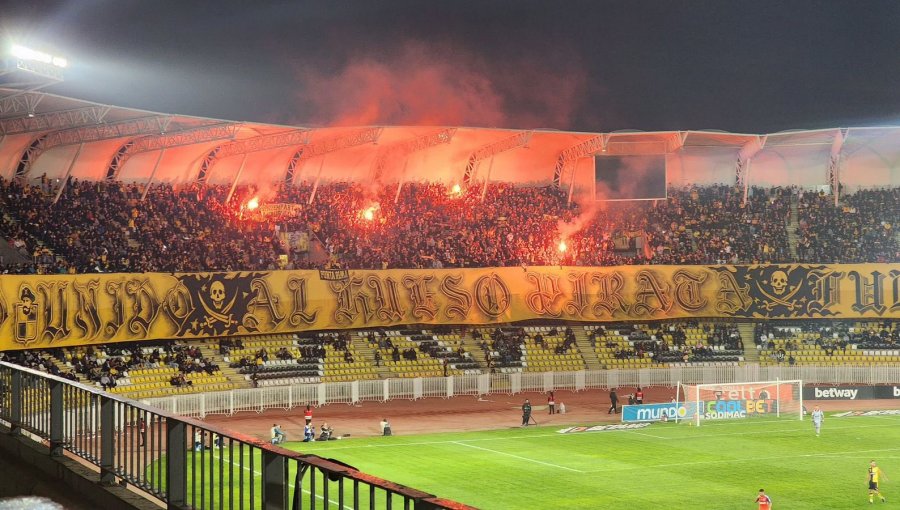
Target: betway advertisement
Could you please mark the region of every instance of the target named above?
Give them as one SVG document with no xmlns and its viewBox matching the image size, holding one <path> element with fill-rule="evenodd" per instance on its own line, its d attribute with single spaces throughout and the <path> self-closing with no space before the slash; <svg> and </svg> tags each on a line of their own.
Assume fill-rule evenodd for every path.
<svg viewBox="0 0 900 510">
<path fill-rule="evenodd" d="M 803 389 L 803 398 L 806 400 L 863 400 L 886 399 L 900 399 L 900 386 L 894 385 L 887 385 L 883 386 L 805 386 Z"/>
<path fill-rule="evenodd" d="M 699 409 L 701 413 L 701 419 L 708 420 L 731 419 L 738 419 L 777 413 L 777 401 L 769 399 L 745 399 L 743 400 L 713 400 L 700 402 Z M 680 420 L 693 419 L 698 408 L 695 402 L 688 402 L 684 403 L 665 403 L 657 404 L 625 405 L 622 409 L 622 423 L 663 421 L 663 415 L 668 420 Z"/>
</svg>

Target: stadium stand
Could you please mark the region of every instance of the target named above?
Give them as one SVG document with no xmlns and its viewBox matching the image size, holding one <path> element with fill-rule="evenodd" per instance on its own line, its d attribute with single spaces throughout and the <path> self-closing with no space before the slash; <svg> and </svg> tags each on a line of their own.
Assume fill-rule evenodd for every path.
<svg viewBox="0 0 900 510">
<path fill-rule="evenodd" d="M 426 268 L 530 265 L 693 264 L 787 262 L 885 262 L 900 258 L 896 226 L 900 221 L 900 188 L 846 192 L 836 205 L 831 195 L 794 188 L 751 188 L 744 206 L 742 189 L 721 185 L 670 188 L 666 200 L 623 203 L 611 208 L 567 202 L 565 194 L 553 188 L 493 183 L 482 200 L 480 189 L 454 194 L 443 184 L 409 182 L 399 195 L 385 188 L 375 195 L 359 183 L 323 183 L 311 205 L 312 186 L 305 183 L 275 191 L 274 202 L 305 205 L 287 214 L 254 215 L 243 206 L 259 190 L 240 185 L 229 203 L 227 186 L 138 185 L 114 181 L 94 182 L 71 180 L 55 204 L 59 184 L 43 177 L 30 184 L 0 179 L 0 231 L 17 257 L 4 258 L 3 273 L 52 273 L 237 270 L 315 267 L 344 268 Z M 79 348 L 45 354 L 7 355 L 7 359 L 54 373 L 69 374 L 138 398 L 190 391 L 397 377 L 405 378 L 493 372 L 575 370 L 586 368 L 641 368 L 661 365 L 739 363 L 745 360 L 741 334 L 733 325 L 698 322 L 677 322 L 660 324 L 552 325 L 411 328 L 219 338 L 216 356 L 175 342 Z M 812 323 L 777 327 L 758 325 L 754 341 L 766 334 L 757 351 L 762 363 L 891 363 L 900 361 L 896 325 Z M 281 243 L 277 232 L 305 231 L 326 257 L 315 259 Z M 556 244 L 565 230 L 570 249 L 562 254 Z M 359 213 L 367 206 L 376 211 L 370 219 Z"/>
<path fill-rule="evenodd" d="M 760 352 L 760 363 L 769 365 L 776 364 L 800 365 L 809 364 L 825 365 L 846 364 L 870 365 L 888 363 L 900 363 L 900 328 L 895 321 L 873 322 L 793 322 L 788 324 L 766 325 L 761 324 L 756 327 L 757 348 Z"/>
<path fill-rule="evenodd" d="M 291 255 L 287 268 L 330 265 L 346 268 L 424 268 L 534 265 L 689 264 L 787 262 L 876 262 L 896 259 L 900 250 L 894 225 L 900 220 L 898 188 L 860 191 L 845 195 L 837 207 L 830 196 L 788 188 L 753 188 L 744 207 L 741 190 L 723 185 L 670 189 L 667 200 L 625 203 L 613 208 L 591 208 L 567 201 L 559 190 L 498 183 L 489 187 L 483 204 L 476 189 L 454 197 L 443 184 L 411 183 L 404 188 L 395 205 L 393 191 L 383 190 L 374 200 L 376 213 L 370 221 L 358 213 L 367 205 L 367 191 L 361 184 L 331 183 L 318 187 L 315 202 L 287 215 L 254 216 L 243 209 L 244 202 L 257 191 L 241 186 L 227 204 L 228 186 L 174 187 L 163 183 L 151 186 L 146 200 L 141 200 L 142 185 L 72 180 L 54 205 L 57 185 L 44 179 L 33 185 L 0 179 L 0 206 L 5 212 L 0 228 L 12 247 L 29 256 L 29 262 L 6 262 L 2 270 L 9 273 L 39 273 L 243 270 L 280 268 L 280 255 Z M 319 261 L 293 252 L 281 243 L 277 231 L 307 231 L 330 257 Z M 312 189 L 306 184 L 280 190 L 274 200 L 290 204 L 307 204 Z M 792 208 L 798 208 L 797 245 L 791 246 L 789 226 Z M 565 255 L 556 250 L 561 229 L 572 230 Z M 634 247 L 636 237 L 642 239 L 642 249 Z"/>
<path fill-rule="evenodd" d="M 39 351 L 15 351 L 3 354 L 5 360 L 72 379 L 91 383 L 114 393 L 125 394 L 134 398 L 146 398 L 181 393 L 228 390 L 235 387 L 221 372 L 215 362 L 201 353 L 199 347 L 169 342 L 142 342 L 126 344 L 101 344 L 84 347 L 55 349 Z"/>
<path fill-rule="evenodd" d="M 667 324 L 615 324 L 596 327 L 584 326 L 595 349 L 598 357 L 605 368 L 644 368 L 659 364 L 680 365 L 689 364 L 734 363 L 743 361 L 743 342 L 736 328 L 723 324 L 687 321 Z"/>
<path fill-rule="evenodd" d="M 324 370 L 324 348 L 318 344 L 314 338 L 302 338 L 296 335 L 262 335 L 257 337 L 235 338 L 222 338 L 218 340 L 219 351 L 223 356 L 223 361 L 236 370 L 255 386 L 265 386 L 282 384 L 315 383 L 320 381 Z"/>
</svg>

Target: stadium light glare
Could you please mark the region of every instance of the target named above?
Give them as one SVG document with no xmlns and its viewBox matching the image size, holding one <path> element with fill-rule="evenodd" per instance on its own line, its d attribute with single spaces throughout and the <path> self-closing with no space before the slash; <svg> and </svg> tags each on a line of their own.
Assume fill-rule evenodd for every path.
<svg viewBox="0 0 900 510">
<path fill-rule="evenodd" d="M 14 57 L 22 60 L 38 62 L 55 66 L 55 67 L 64 68 L 68 66 L 68 62 L 65 58 L 51 55 L 47 53 L 32 49 L 18 44 L 13 44 L 10 49 L 10 54 Z"/>
</svg>

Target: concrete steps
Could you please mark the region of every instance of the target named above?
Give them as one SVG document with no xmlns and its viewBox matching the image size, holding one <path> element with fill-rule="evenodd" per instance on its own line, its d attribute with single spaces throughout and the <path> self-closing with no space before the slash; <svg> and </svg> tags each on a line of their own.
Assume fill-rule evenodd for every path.
<svg viewBox="0 0 900 510">
<path fill-rule="evenodd" d="M 798 233 L 799 227 L 799 214 L 798 210 L 799 202 L 798 194 L 794 193 L 791 195 L 790 206 L 790 213 L 787 225 L 787 230 L 788 246 L 790 254 L 794 261 L 798 260 L 798 253 L 797 249 L 799 244 L 799 237 Z"/>
<path fill-rule="evenodd" d="M 221 372 L 235 388 L 248 388 L 252 387 L 252 383 L 245 378 L 244 375 L 239 373 L 238 369 L 230 367 L 228 363 L 224 360 L 224 356 L 219 353 L 217 344 L 209 342 L 204 342 L 198 346 L 201 352 L 204 357 L 211 360 L 219 366 Z"/>
<path fill-rule="evenodd" d="M 379 379 L 385 379 L 393 377 L 390 369 L 383 364 L 377 367 L 375 365 L 375 357 L 374 359 L 375 350 L 364 337 L 362 337 L 357 334 L 353 334 L 351 337 L 351 345 L 353 350 L 357 356 L 371 366 L 375 368 Z"/>
<path fill-rule="evenodd" d="M 744 361 L 750 363 L 758 363 L 759 359 L 759 351 L 756 347 L 756 343 L 754 339 L 755 327 L 755 323 L 738 323 L 738 330 L 740 333 L 744 348 Z"/>
<path fill-rule="evenodd" d="M 481 369 L 483 373 L 490 373 L 490 371 L 486 361 L 486 351 L 481 348 L 481 340 L 475 340 L 470 337 L 466 339 L 466 348 L 471 354 L 474 360 Z"/>
<path fill-rule="evenodd" d="M 59 369 L 61 373 L 65 373 L 70 372 L 74 374 L 79 382 L 87 384 L 93 384 L 85 378 L 80 374 L 76 373 L 73 368 L 67 366 L 65 362 L 53 356 L 48 357 L 54 365 Z"/>
<path fill-rule="evenodd" d="M 581 326 L 574 326 L 573 330 L 575 337 L 577 346 L 585 363 L 587 370 L 599 370 L 603 369 L 595 350 L 588 338 L 587 332 Z"/>
</svg>

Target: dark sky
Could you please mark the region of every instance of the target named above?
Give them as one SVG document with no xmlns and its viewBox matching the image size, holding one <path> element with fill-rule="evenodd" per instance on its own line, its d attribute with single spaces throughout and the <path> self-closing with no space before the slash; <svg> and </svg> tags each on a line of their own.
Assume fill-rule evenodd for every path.
<svg viewBox="0 0 900 510">
<path fill-rule="evenodd" d="M 480 0 L 472 1 L 380 0 L 321 2 L 110 0 L 24 1 L 0 5 L 2 37 L 66 55 L 71 63 L 66 83 L 49 91 L 105 103 L 176 113 L 231 119 L 306 124 L 456 124 L 518 128 L 552 128 L 590 131 L 716 129 L 740 132 L 772 132 L 787 129 L 897 123 L 900 118 L 900 2 L 894 0 L 742 1 L 566 1 Z"/>
</svg>

